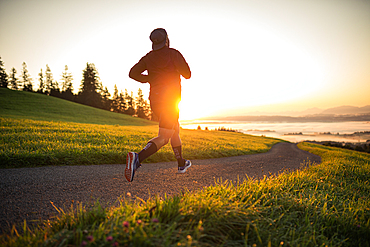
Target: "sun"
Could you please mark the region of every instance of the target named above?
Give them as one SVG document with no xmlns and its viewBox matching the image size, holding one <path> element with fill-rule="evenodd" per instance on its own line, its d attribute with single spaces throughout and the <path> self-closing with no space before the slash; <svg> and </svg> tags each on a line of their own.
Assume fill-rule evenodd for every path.
<svg viewBox="0 0 370 247">
<path fill-rule="evenodd" d="M 226 48 L 215 46 L 213 41 L 199 41 L 193 45 L 189 44 L 182 46 L 192 71 L 192 78 L 188 80 L 182 80 L 182 101 L 180 105 L 180 118 L 184 121 L 214 115 L 220 112 L 224 114 L 239 114 L 234 110 L 244 108 L 276 104 L 298 100 L 319 91 L 324 85 L 324 68 L 321 61 L 316 58 L 304 47 L 285 37 L 280 36 L 268 30 L 255 26 L 234 31 L 236 36 Z"/>
<path fill-rule="evenodd" d="M 180 116 L 179 119 L 182 120 L 191 120 L 198 119 L 204 117 L 205 117 L 208 115 L 207 113 L 202 106 L 203 105 L 204 107 L 204 102 L 188 100 L 184 99 L 179 103 Z"/>
</svg>

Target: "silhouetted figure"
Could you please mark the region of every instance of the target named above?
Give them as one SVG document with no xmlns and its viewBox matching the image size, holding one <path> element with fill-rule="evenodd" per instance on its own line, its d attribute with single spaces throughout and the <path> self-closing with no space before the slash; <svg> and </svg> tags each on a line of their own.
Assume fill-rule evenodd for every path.
<svg viewBox="0 0 370 247">
<path fill-rule="evenodd" d="M 132 182 L 136 170 L 141 166 L 141 162 L 156 152 L 170 141 L 173 150 L 178 163 L 178 173 L 184 173 L 191 166 L 191 162 L 182 158 L 182 146 L 179 134 L 179 112 L 178 105 L 181 99 L 181 80 L 180 75 L 187 79 L 191 78 L 191 72 L 189 66 L 180 52 L 169 47 L 169 41 L 167 33 L 165 29 L 159 28 L 152 31 L 150 38 L 153 50 L 140 59 L 141 60 L 130 69 L 129 77 L 137 81 L 150 84 L 150 93 L 149 97 L 151 108 L 154 113 L 159 119 L 159 131 L 158 136 L 150 140 L 144 148 L 139 153 L 129 152 L 127 156 L 127 161 L 125 171 L 125 176 L 128 181 Z M 147 75 L 142 73 L 147 70 Z"/>
</svg>

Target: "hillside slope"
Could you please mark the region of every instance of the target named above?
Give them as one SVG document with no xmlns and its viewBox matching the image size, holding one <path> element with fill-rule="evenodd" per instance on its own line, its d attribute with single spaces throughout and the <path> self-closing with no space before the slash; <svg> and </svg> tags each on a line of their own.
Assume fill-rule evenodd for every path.
<svg viewBox="0 0 370 247">
<path fill-rule="evenodd" d="M 87 106 L 61 99 L 41 94 L 20 91 L 16 91 L 4 88 L 0 88 L 0 117 L 7 118 L 25 119 L 51 121 L 74 122 L 79 123 L 100 124 L 129 126 L 138 126 L 155 125 L 156 123 L 146 120 L 129 116 L 124 114 L 115 113 Z"/>
</svg>

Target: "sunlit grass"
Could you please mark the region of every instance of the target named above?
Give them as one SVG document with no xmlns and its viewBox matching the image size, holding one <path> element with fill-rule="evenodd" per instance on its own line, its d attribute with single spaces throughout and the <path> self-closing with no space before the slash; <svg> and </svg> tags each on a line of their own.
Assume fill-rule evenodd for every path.
<svg viewBox="0 0 370 247">
<path fill-rule="evenodd" d="M 112 208 L 103 207 L 98 202 L 94 208 L 74 204 L 69 212 L 61 211 L 56 219 L 51 219 L 33 229 L 14 227 L 11 233 L 0 236 L 0 245 L 5 246 L 369 246 L 370 226 L 370 165 L 370 154 L 304 143 L 298 147 L 322 156 L 322 164 L 298 171 L 260 180 L 249 180 L 237 185 L 219 181 L 217 185 L 167 198 L 151 198 L 147 201 L 128 197 L 119 198 L 120 206 Z M 68 165 L 124 163 L 127 151 L 139 151 L 149 139 L 157 135 L 157 125 L 147 121 L 95 109 L 37 94 L 1 90 L 0 102 L 3 107 L 0 116 L 0 160 L 1 168 L 53 165 Z M 185 157 L 190 159 L 201 158 L 212 158 L 264 152 L 280 140 L 252 136 L 236 133 L 209 131 L 181 130 Z M 171 148 L 169 144 L 158 153 L 149 158 L 147 162 L 153 162 L 174 160 Z"/>
<path fill-rule="evenodd" d="M 0 88 L 0 103 L 1 107 L 0 118 L 0 168 L 26 167 L 52 165 L 125 164 L 126 153 L 130 151 L 140 151 L 152 137 L 158 136 L 158 123 L 125 115 L 94 108 L 45 95 L 21 91 L 17 91 Z M 234 133 L 182 130 L 181 135 L 183 143 L 183 156 L 188 159 L 198 159 L 223 157 L 269 151 L 272 145 L 282 140 L 243 135 L 239 133 Z M 156 154 L 148 158 L 145 162 L 175 161 L 171 147 L 167 145 Z"/>
<path fill-rule="evenodd" d="M 130 126 L 108 125 L 86 124 L 66 122 L 38 121 L 34 120 L 0 118 L 1 135 L 0 140 L 0 167 L 5 168 L 25 167 L 52 165 L 76 165 L 99 164 L 124 164 L 127 152 L 132 151 L 139 152 L 149 140 L 157 135 L 158 129 L 157 125 L 141 126 Z M 223 157 L 269 151 L 273 144 L 281 141 L 276 139 L 257 137 L 236 133 L 229 133 L 213 131 L 204 131 L 182 130 L 181 135 L 183 143 L 183 155 L 189 159 L 199 159 Z M 145 162 L 175 161 L 171 146 L 167 145 L 156 154 L 148 158 Z"/>
<path fill-rule="evenodd" d="M 56 246 L 78 245 L 95 246 L 298 246 L 369 246 L 370 226 L 370 188 L 369 184 L 370 174 L 370 155 L 344 150 L 313 145 L 304 143 L 299 146 L 314 153 L 322 155 L 322 164 L 313 166 L 291 173 L 284 173 L 280 175 L 260 180 L 248 180 L 236 186 L 226 181 L 194 192 L 185 192 L 180 195 L 168 198 L 151 198 L 146 202 L 139 199 L 119 198 L 120 206 L 113 208 L 104 208 L 97 203 L 93 210 L 80 206 L 70 212 L 62 212 L 55 221 L 48 221 L 34 230 L 27 229 L 21 234 L 14 230 L 11 234 L 2 236 L 1 243 L 7 246 L 35 245 Z"/>
</svg>

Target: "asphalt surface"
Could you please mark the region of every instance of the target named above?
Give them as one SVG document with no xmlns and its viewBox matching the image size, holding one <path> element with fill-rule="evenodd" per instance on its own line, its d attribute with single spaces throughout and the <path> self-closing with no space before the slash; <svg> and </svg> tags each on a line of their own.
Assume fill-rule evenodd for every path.
<svg viewBox="0 0 370 247">
<path fill-rule="evenodd" d="M 7 232 L 13 224 L 20 224 L 25 220 L 30 224 L 38 223 L 44 220 L 51 218 L 57 214 L 55 207 L 67 210 L 73 205 L 81 204 L 86 205 L 91 205 L 98 200 L 104 206 L 116 206 L 118 197 L 133 198 L 138 197 L 145 200 L 154 195 L 162 196 L 166 195 L 171 196 L 187 189 L 191 190 L 200 189 L 206 186 L 214 185 L 217 180 L 243 181 L 247 176 L 257 179 L 273 174 L 277 174 L 285 170 L 295 170 L 304 166 L 321 163 L 320 157 L 299 149 L 296 144 L 288 143 L 278 143 L 267 153 L 215 159 L 199 160 L 193 160 L 192 165 L 185 174 L 177 174 L 177 162 L 170 162 L 150 164 L 145 164 L 136 172 L 133 182 L 129 183 L 124 177 L 125 164 L 107 165 L 77 166 L 62 166 L 10 169 L 0 169 L 0 232 Z"/>
</svg>

